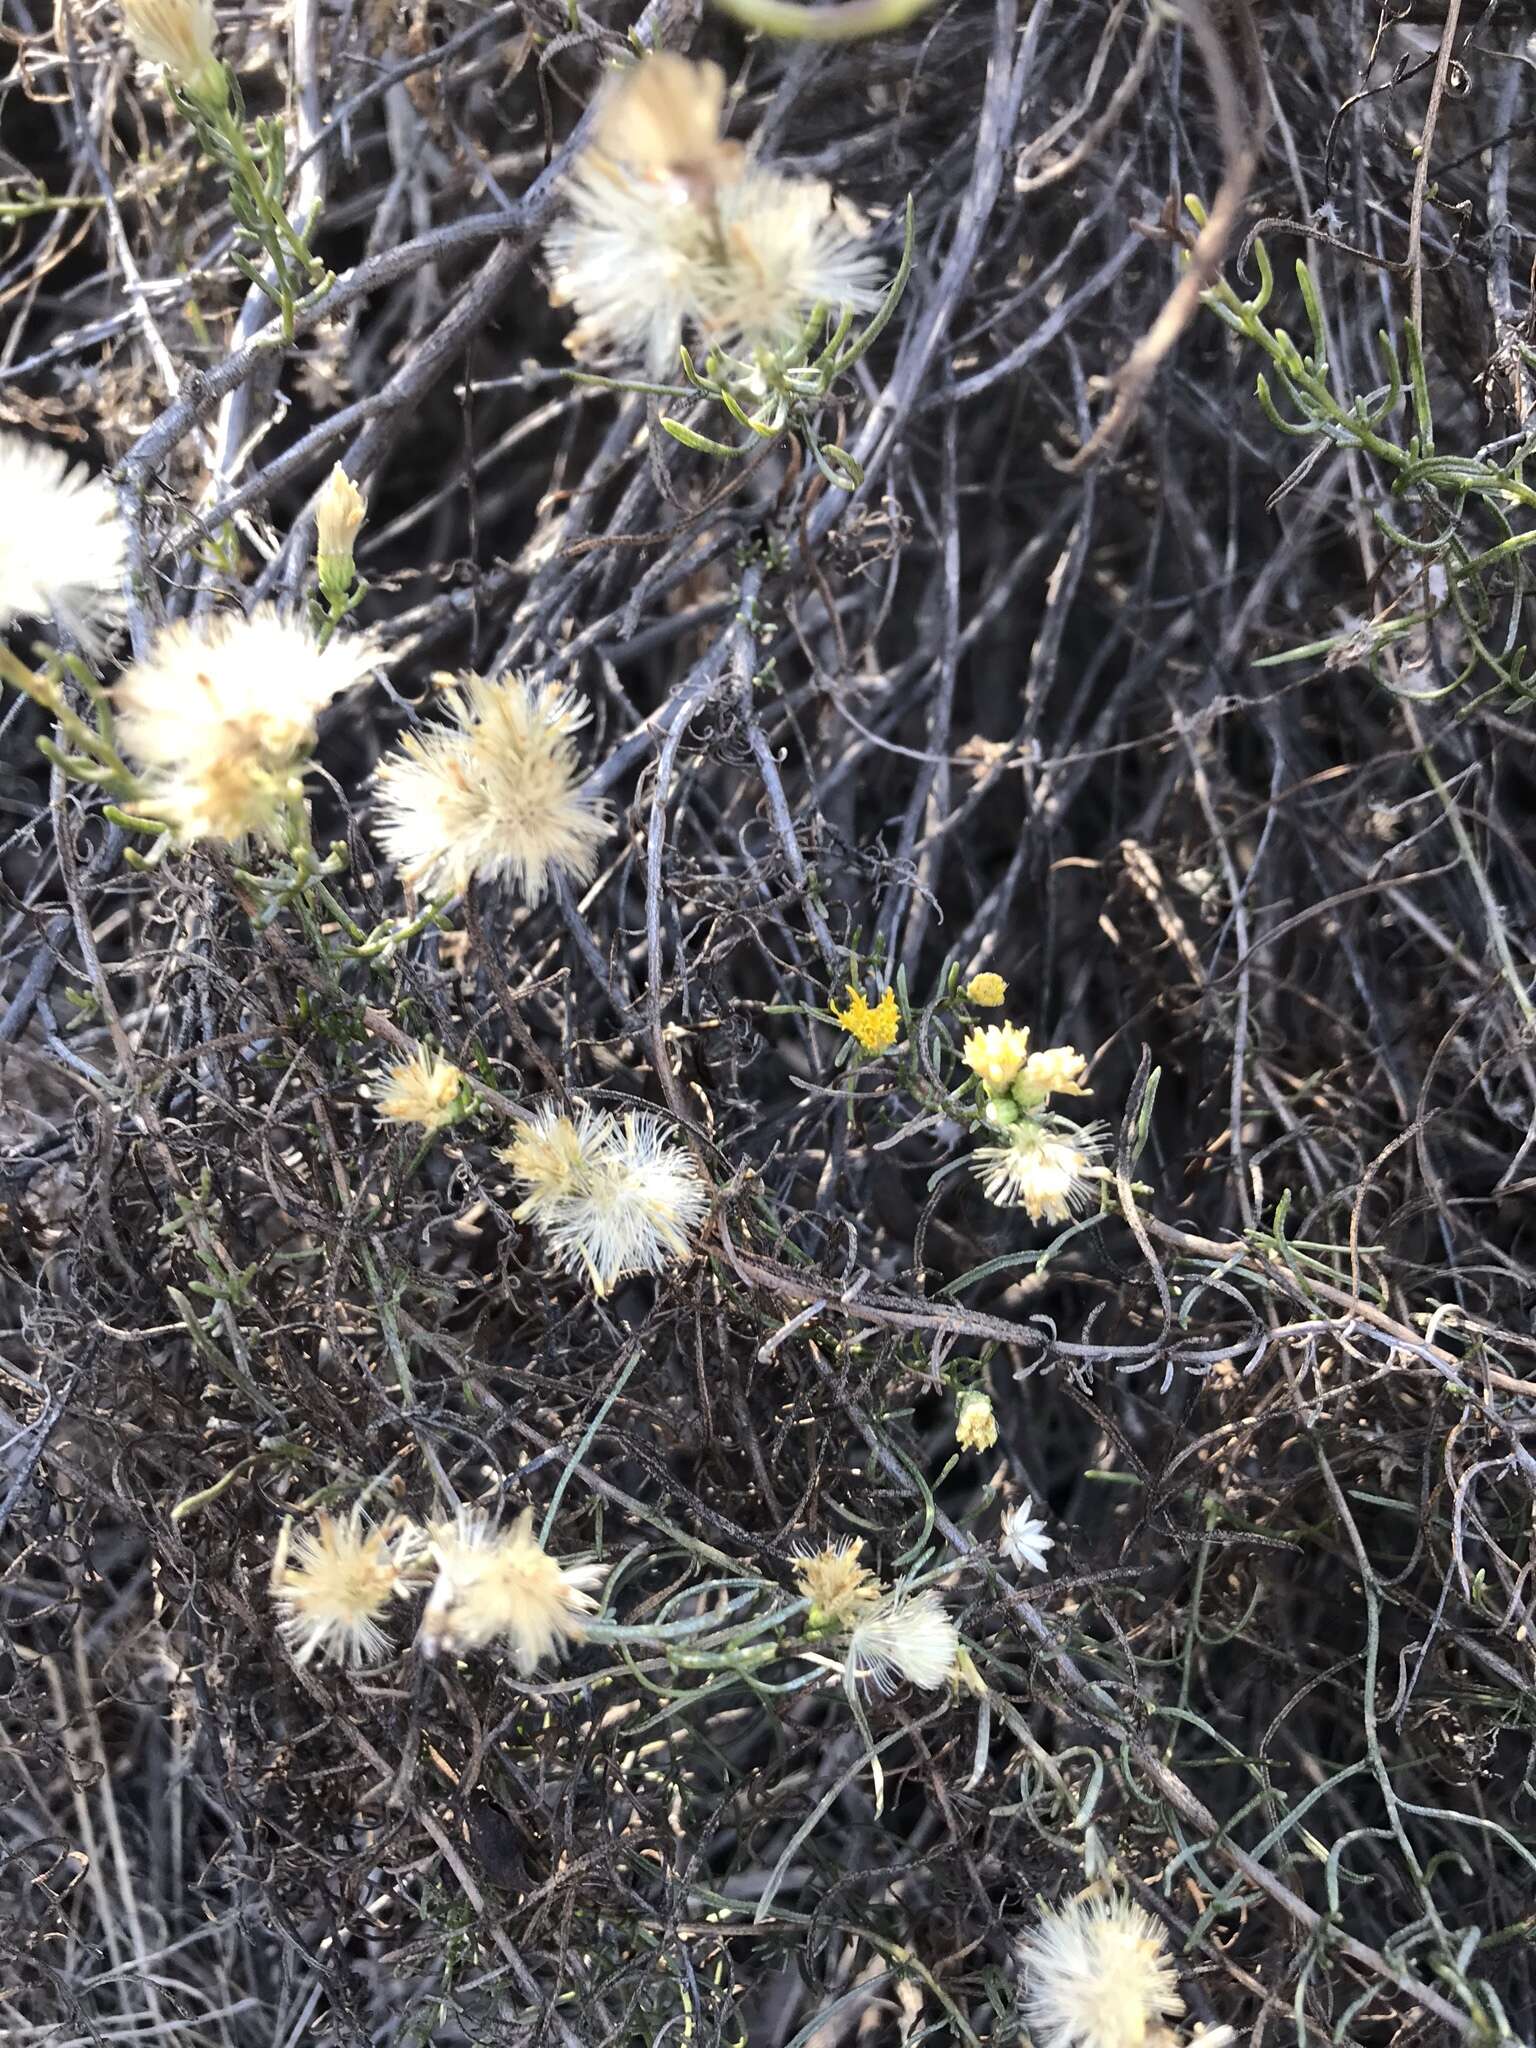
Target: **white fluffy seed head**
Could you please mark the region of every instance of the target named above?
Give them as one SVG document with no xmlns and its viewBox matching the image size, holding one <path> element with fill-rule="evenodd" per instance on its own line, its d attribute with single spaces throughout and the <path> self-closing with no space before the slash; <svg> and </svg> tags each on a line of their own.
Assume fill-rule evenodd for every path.
<svg viewBox="0 0 1536 2048">
<path fill-rule="evenodd" d="M 301 1666 L 315 1659 L 353 1665 L 375 1662 L 391 1647 L 382 1620 L 393 1597 L 410 1593 L 410 1565 L 420 1548 L 420 1536 L 413 1526 L 399 1517 L 374 1527 L 355 1509 L 347 1516 L 318 1515 L 312 1528 L 303 1528 L 283 1544 L 273 1572 L 273 1597 L 279 1611 L 279 1629 Z"/>
<path fill-rule="evenodd" d="M 1151 2048 L 1167 2038 L 1162 2023 L 1183 2013 L 1184 2006 L 1162 1928 L 1140 1905 L 1119 1896 L 1098 1896 L 1046 1910 L 1018 1950 L 1026 1981 L 1024 2011 L 1036 2048 Z"/>
<path fill-rule="evenodd" d="M 1024 1207 L 1031 1221 L 1059 1225 L 1093 1206 L 1106 1136 L 1101 1126 L 1061 1126 L 1053 1129 L 1026 1117 L 1010 1129 L 1006 1143 L 977 1149 L 971 1165 L 988 1199 L 1001 1207 Z"/>
<path fill-rule="evenodd" d="M 859 215 L 821 182 L 790 179 L 758 167 L 748 167 L 739 180 L 721 189 L 716 202 L 720 236 L 697 283 L 694 317 L 705 341 L 750 355 L 760 349 L 781 350 L 797 339 L 814 307 L 823 306 L 836 318 L 845 309 L 870 313 L 879 303 L 884 263 L 863 244 L 867 228 Z"/>
<path fill-rule="evenodd" d="M 748 354 L 782 350 L 798 336 L 813 308 L 871 310 L 879 301 L 883 264 L 863 246 L 865 223 L 821 182 L 786 178 L 751 162 L 740 145 L 718 137 L 725 82 L 717 67 L 662 55 L 648 58 L 607 91 L 594 145 L 578 163 L 567 189 L 567 209 L 546 240 L 553 303 L 573 305 L 581 317 L 567 344 L 575 353 L 621 361 L 640 358 L 655 376 L 675 369 L 683 335 Z"/>
<path fill-rule="evenodd" d="M 433 1525 L 428 1532 L 429 1553 L 437 1574 L 423 1614 L 418 1638 L 425 1655 L 468 1653 L 498 1643 L 504 1646 L 521 1676 L 530 1676 L 540 1661 L 582 1637 L 584 1617 L 595 1604 L 586 1589 L 602 1580 L 606 1569 L 598 1564 L 564 1566 L 548 1555 L 532 1532 L 532 1509 L 525 1509 L 510 1530 L 502 1530 L 482 1512 L 461 1509 L 453 1521 Z"/>
<path fill-rule="evenodd" d="M 685 1255 L 708 1206 L 708 1190 L 693 1155 L 653 1116 L 634 1112 L 621 1118 L 581 1107 L 573 1119 L 552 1102 L 544 1102 L 501 1155 L 526 1196 L 515 1216 L 532 1222 L 559 1261 L 572 1270 L 585 1271 L 598 1295 L 606 1295 L 620 1276 L 660 1270 L 670 1259 Z"/>
<path fill-rule="evenodd" d="M 121 615 L 125 549 L 110 485 L 105 479 L 71 463 L 59 448 L 12 433 L 0 433 L 0 632 L 20 616 L 40 620 L 53 616 L 91 653 L 99 649 L 101 629 Z"/>
<path fill-rule="evenodd" d="M 471 673 L 451 685 L 447 700 L 450 722 L 408 735 L 378 769 L 376 835 L 407 880 L 430 896 L 449 897 L 463 892 L 472 880 L 511 879 L 530 903 L 540 902 L 555 870 L 585 882 L 596 868 L 598 846 L 612 828 L 607 805 L 582 791 L 582 768 L 573 737 L 590 715 L 571 693 L 554 685 L 538 686 L 515 673 L 492 683 Z"/>
<path fill-rule="evenodd" d="M 247 838 L 276 839 L 284 806 L 301 795 L 304 762 L 315 739 L 317 716 L 335 697 L 367 678 L 374 649 L 364 636 L 335 636 L 323 650 L 305 625 L 263 605 L 248 616 L 231 613 L 170 626 L 159 634 L 146 657 L 123 676 L 114 692 L 118 737 L 125 754 L 143 772 L 144 796 L 138 807 L 170 824 L 180 840 L 237 843 Z"/>
<path fill-rule="evenodd" d="M 902 1679 L 921 1690 L 938 1690 L 954 1673 L 960 1646 L 959 1635 L 936 1590 L 930 1587 L 911 1593 L 895 1592 L 859 1618 L 849 1638 L 848 1669 L 854 1679 L 886 1694 Z"/>
</svg>

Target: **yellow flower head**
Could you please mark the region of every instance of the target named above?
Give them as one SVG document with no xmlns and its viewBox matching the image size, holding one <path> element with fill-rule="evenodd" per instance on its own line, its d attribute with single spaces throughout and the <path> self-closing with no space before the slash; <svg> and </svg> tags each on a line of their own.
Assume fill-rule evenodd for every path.
<svg viewBox="0 0 1536 2048">
<path fill-rule="evenodd" d="M 1069 1045 L 1061 1045 L 1030 1054 L 1025 1060 L 1013 1083 L 1014 1099 L 1024 1108 L 1039 1107 L 1052 1093 L 1085 1096 L 1092 1092 L 1080 1084 L 1086 1068 L 1086 1058 Z"/>
<path fill-rule="evenodd" d="M 383 1070 L 382 1079 L 385 1084 L 376 1099 L 377 1114 L 390 1121 L 418 1125 L 430 1132 L 440 1129 L 456 1120 L 464 1077 L 458 1066 L 419 1047 L 415 1053 Z"/>
<path fill-rule="evenodd" d="M 986 1392 L 972 1389 L 962 1396 L 957 1409 L 956 1442 L 961 1450 L 983 1452 L 993 1447 L 998 1442 L 998 1430 L 992 1403 Z"/>
<path fill-rule="evenodd" d="M 1008 1089 L 1019 1073 L 1028 1053 L 1028 1029 L 1005 1023 L 972 1031 L 963 1041 L 962 1054 L 967 1065 L 988 1087 L 1000 1091 Z"/>
<path fill-rule="evenodd" d="M 967 999 L 981 1008 L 999 1008 L 1007 996 L 1007 984 L 1004 978 L 994 972 L 983 972 L 973 977 L 962 992 Z"/>
<path fill-rule="evenodd" d="M 840 1010 L 833 1004 L 832 1013 L 843 1030 L 853 1037 L 865 1052 L 876 1055 L 888 1049 L 896 1042 L 900 1029 L 899 1011 L 894 989 L 887 985 L 876 1004 L 871 1006 L 861 991 L 851 981 L 847 986 L 849 1001 L 848 1008 Z"/>
<path fill-rule="evenodd" d="M 808 1619 L 812 1627 L 845 1626 L 880 1597 L 882 1588 L 876 1576 L 860 1562 L 864 1540 L 854 1538 L 800 1556 L 792 1567 L 800 1590 L 812 1602 Z"/>
</svg>

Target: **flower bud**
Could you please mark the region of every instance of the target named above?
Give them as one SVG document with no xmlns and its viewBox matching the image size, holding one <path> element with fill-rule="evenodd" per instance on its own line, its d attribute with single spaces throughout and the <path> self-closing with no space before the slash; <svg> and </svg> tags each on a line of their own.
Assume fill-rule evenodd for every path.
<svg viewBox="0 0 1536 2048">
<path fill-rule="evenodd" d="M 171 84 L 208 113 L 217 113 L 229 104 L 229 77 L 215 50 L 216 24 L 212 0 L 122 0 L 123 23 L 141 59 L 166 71 Z"/>
<path fill-rule="evenodd" d="M 366 517 L 366 498 L 337 463 L 333 468 L 316 504 L 317 536 L 316 548 L 318 573 L 323 588 L 335 588 L 345 594 L 354 579 L 354 541 Z"/>
<path fill-rule="evenodd" d="M 972 1389 L 962 1396 L 958 1406 L 955 1432 L 957 1445 L 963 1450 L 982 1452 L 991 1448 L 998 1442 L 998 1429 L 990 1397 L 983 1391 Z"/>
<path fill-rule="evenodd" d="M 1007 984 L 1004 978 L 994 972 L 983 972 L 973 977 L 964 988 L 963 993 L 967 1000 L 982 1008 L 995 1008 L 1002 1006 L 1007 994 Z"/>
</svg>

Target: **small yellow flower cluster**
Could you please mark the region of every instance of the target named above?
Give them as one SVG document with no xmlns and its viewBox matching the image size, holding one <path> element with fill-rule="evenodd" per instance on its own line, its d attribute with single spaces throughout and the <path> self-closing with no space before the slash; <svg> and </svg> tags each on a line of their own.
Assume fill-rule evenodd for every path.
<svg viewBox="0 0 1536 2048">
<path fill-rule="evenodd" d="M 582 1638 L 582 1617 L 594 1606 L 587 1589 L 605 1576 L 601 1564 L 563 1565 L 549 1555 L 532 1532 L 530 1507 L 504 1532 L 483 1512 L 460 1509 L 452 1521 L 433 1523 L 423 1530 L 401 1515 L 371 1526 L 357 1509 L 340 1518 L 322 1514 L 293 1540 L 291 1565 L 286 1527 L 277 1548 L 270 1580 L 281 1632 L 301 1665 L 317 1657 L 351 1666 L 377 1661 L 391 1646 L 382 1621 L 394 1598 L 410 1598 L 429 1578 L 433 1581 L 417 1638 L 424 1655 L 457 1654 L 501 1644 L 522 1677 L 530 1676 L 541 1659 Z"/>
<path fill-rule="evenodd" d="M 1030 1051 L 1028 1029 L 1006 1021 L 972 1030 L 963 1040 L 962 1057 L 981 1085 L 983 1117 L 1003 1142 L 980 1149 L 973 1166 L 988 1198 L 1001 1206 L 1023 1206 L 1032 1221 L 1063 1222 L 1089 1205 L 1103 1147 L 1103 1132 L 1099 1126 L 1080 1126 L 1047 1110 L 1052 1095 L 1086 1096 L 1086 1058 L 1069 1044 Z"/>
<path fill-rule="evenodd" d="M 900 1032 L 900 1015 L 894 988 L 886 986 L 873 1007 L 855 984 L 850 982 L 847 987 L 849 1002 L 846 1008 L 840 1009 L 834 1004 L 831 1011 L 841 1028 L 849 1034 L 867 1054 L 875 1055 L 885 1051 L 895 1044 Z"/>
<path fill-rule="evenodd" d="M 963 994 L 967 1000 L 981 1008 L 996 1008 L 1002 1006 L 1007 994 L 1007 984 L 1003 977 L 991 971 L 984 971 L 974 976 L 964 987 Z"/>
<path fill-rule="evenodd" d="M 1027 1028 L 1005 1023 L 979 1028 L 967 1035 L 962 1047 L 962 1055 L 966 1063 L 989 1090 L 1003 1094 L 1011 1088 L 1027 1057 L 1029 1036 Z"/>
<path fill-rule="evenodd" d="M 1063 1045 L 1028 1055 L 1014 1081 L 1012 1091 L 1014 1099 L 1021 1107 L 1031 1108 L 1043 1105 L 1053 1093 L 1086 1096 L 1090 1091 L 1081 1084 L 1081 1077 L 1086 1070 L 1087 1059 L 1070 1046 Z"/>
<path fill-rule="evenodd" d="M 1085 1057 L 1068 1044 L 1030 1053 L 1028 1029 L 1006 1022 L 970 1031 L 962 1045 L 962 1057 L 993 1098 L 1008 1097 L 1019 1111 L 1042 1107 L 1053 1093 L 1083 1096 L 1090 1092 L 1080 1082 L 1088 1064 Z M 1007 1115 L 989 1115 L 989 1120 L 1002 1124 L 1015 1120 Z"/>
</svg>

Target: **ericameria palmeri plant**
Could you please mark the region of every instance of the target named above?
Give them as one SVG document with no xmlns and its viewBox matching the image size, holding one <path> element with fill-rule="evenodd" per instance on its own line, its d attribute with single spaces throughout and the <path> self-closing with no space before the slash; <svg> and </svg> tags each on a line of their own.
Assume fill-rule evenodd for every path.
<svg viewBox="0 0 1536 2048">
<path fill-rule="evenodd" d="M 248 129 L 237 77 L 216 53 L 217 26 L 211 0 L 121 0 L 124 25 L 142 60 L 160 70 L 171 98 L 195 129 L 200 143 L 225 175 L 242 244 L 231 256 L 237 268 L 270 298 L 281 314 L 284 340 L 293 340 L 295 311 L 327 291 L 334 278 L 308 246 L 315 223 L 294 224 L 284 203 L 287 180 L 286 132 L 280 118 L 258 118 Z M 256 259 L 263 256 L 271 265 L 270 277 Z"/>
<path fill-rule="evenodd" d="M 858 466 L 844 450 L 822 444 L 815 415 L 836 379 L 855 363 L 893 313 L 910 269 L 912 217 L 908 206 L 906 241 L 897 276 L 882 290 L 882 260 L 868 247 L 866 223 L 822 183 L 779 175 L 720 133 L 726 81 L 719 67 L 658 52 L 605 86 L 594 141 L 570 179 L 566 212 L 547 237 L 553 302 L 573 305 L 580 317 L 567 342 L 573 353 L 615 366 L 639 360 L 654 378 L 681 363 L 685 385 L 620 384 L 674 399 L 702 392 L 755 438 L 771 442 L 790 430 L 801 436 L 829 483 L 848 489 L 859 480 Z M 660 425 L 682 444 L 725 460 L 743 455 L 755 442 L 723 443 L 664 413 Z M 851 332 L 858 314 L 874 315 L 857 338 Z"/>
<path fill-rule="evenodd" d="M 1270 423 L 1287 435 L 1321 447 L 1358 449 L 1386 479 L 1390 496 L 1370 508 L 1382 535 L 1412 571 L 1401 583 L 1402 599 L 1334 635 L 1268 658 L 1271 663 L 1320 657 L 1339 668 L 1363 662 L 1385 681 L 1382 653 L 1444 618 L 1454 625 L 1462 665 L 1450 679 L 1410 691 L 1417 698 L 1431 699 L 1461 688 L 1483 671 L 1526 699 L 1533 693 L 1524 620 L 1532 579 L 1529 557 L 1536 546 L 1536 488 L 1523 477 L 1533 439 L 1519 435 L 1500 461 L 1490 453 L 1458 454 L 1437 450 L 1431 397 L 1419 333 L 1405 321 L 1401 351 L 1384 328 L 1378 335 L 1382 382 L 1370 392 L 1342 396 L 1335 388 L 1324 309 L 1315 277 L 1304 260 L 1294 266 L 1311 347 L 1303 347 L 1269 317 L 1276 275 L 1261 237 L 1252 243 L 1259 288 L 1245 299 L 1224 278 L 1203 294 L 1203 302 L 1225 325 L 1268 357 L 1274 375 L 1258 374 L 1255 394 Z M 1192 198 L 1185 203 L 1197 225 L 1204 225 L 1204 208 Z"/>
</svg>

